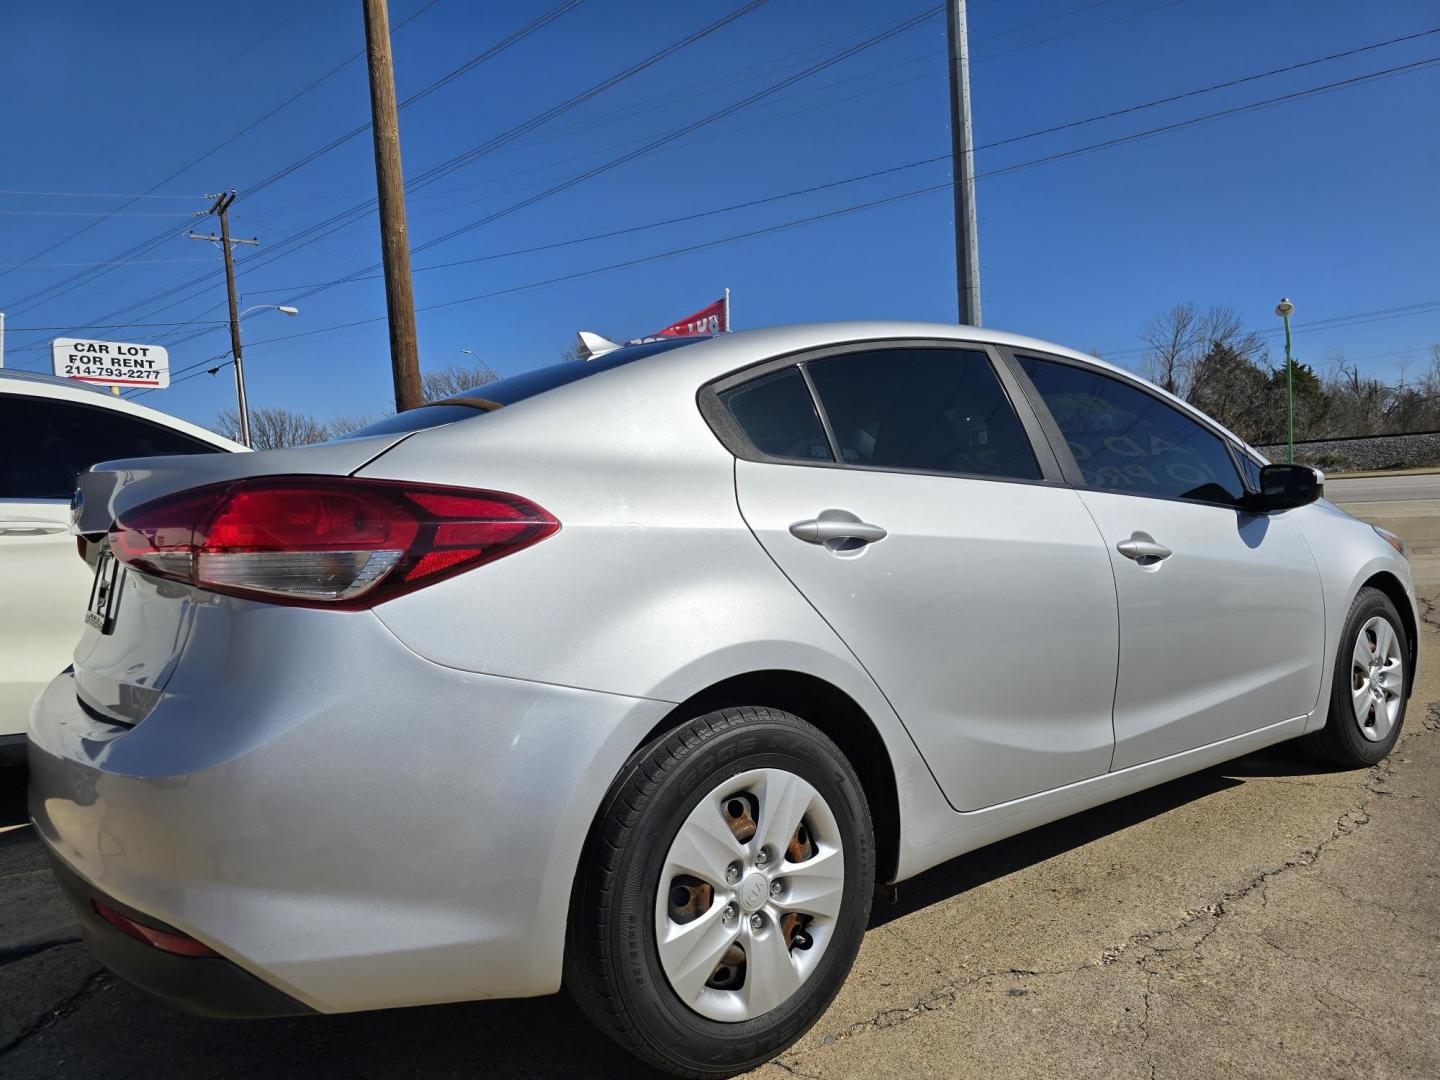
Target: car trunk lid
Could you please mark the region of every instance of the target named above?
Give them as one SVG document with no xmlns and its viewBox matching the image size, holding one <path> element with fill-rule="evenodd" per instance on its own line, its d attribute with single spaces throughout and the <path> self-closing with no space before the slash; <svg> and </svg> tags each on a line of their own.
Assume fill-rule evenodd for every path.
<svg viewBox="0 0 1440 1080">
<path fill-rule="evenodd" d="M 224 454 L 132 459 L 101 463 L 81 475 L 73 509 L 76 531 L 89 539 L 86 556 L 96 574 L 87 612 L 76 612 L 77 621 L 84 615 L 83 634 L 73 655 L 77 695 L 84 706 L 108 720 L 129 725 L 140 722 L 160 700 L 182 654 L 200 607 L 217 599 L 187 584 L 146 577 L 118 565 L 108 551 L 107 531 L 119 515 L 161 497 L 194 488 L 248 477 L 272 475 L 340 476 L 351 474 L 406 437 L 406 432 L 253 454 Z"/>
</svg>

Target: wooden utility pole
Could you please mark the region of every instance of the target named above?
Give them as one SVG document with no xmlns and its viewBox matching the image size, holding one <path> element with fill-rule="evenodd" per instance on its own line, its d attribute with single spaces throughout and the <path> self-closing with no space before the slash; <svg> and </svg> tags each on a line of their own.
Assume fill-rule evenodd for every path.
<svg viewBox="0 0 1440 1080">
<path fill-rule="evenodd" d="M 973 144 L 969 82 L 968 34 L 966 16 L 966 0 L 946 0 L 951 98 L 952 169 L 954 192 L 959 323 L 966 325 L 981 326 L 980 277 L 975 199 Z"/>
<path fill-rule="evenodd" d="M 387 0 L 363 0 L 364 10 L 382 249 L 396 411 L 403 411 L 422 405 L 415 316 L 394 83 Z"/>
<path fill-rule="evenodd" d="M 236 199 L 236 192 L 232 190 L 215 196 L 216 201 L 208 212 L 217 215 L 220 223 L 220 235 L 198 235 L 192 231 L 189 238 L 219 243 L 222 248 L 227 288 L 229 323 L 236 387 L 240 442 L 247 447 L 251 445 L 248 404 L 244 376 L 242 350 L 232 249 L 235 244 L 258 245 L 257 239 L 231 239 L 227 211 Z"/>
</svg>

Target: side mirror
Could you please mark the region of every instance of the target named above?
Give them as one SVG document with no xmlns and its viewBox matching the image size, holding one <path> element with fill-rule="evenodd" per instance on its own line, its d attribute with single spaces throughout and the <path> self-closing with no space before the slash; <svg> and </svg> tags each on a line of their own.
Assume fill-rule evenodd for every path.
<svg viewBox="0 0 1440 1080">
<path fill-rule="evenodd" d="M 1323 474 L 1309 466 L 1290 464 L 1271 464 L 1263 466 L 1260 472 L 1260 491 L 1247 496 L 1247 509 L 1255 513 L 1266 513 L 1290 509 L 1310 504 L 1323 496 Z"/>
</svg>

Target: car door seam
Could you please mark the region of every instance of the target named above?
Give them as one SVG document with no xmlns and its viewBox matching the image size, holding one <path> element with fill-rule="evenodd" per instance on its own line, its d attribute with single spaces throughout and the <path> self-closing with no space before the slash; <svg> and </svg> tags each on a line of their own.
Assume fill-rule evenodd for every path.
<svg viewBox="0 0 1440 1080">
<path fill-rule="evenodd" d="M 739 460 L 737 456 L 732 463 L 732 487 L 737 514 L 754 541 L 766 558 L 821 621 L 850 656 L 889 707 L 947 805 L 957 813 L 965 812 L 954 804 L 935 774 L 932 766 L 905 721 L 889 696 L 851 646 L 779 563 L 765 545 L 747 519 L 741 505 L 738 487 L 738 470 Z"/>
<path fill-rule="evenodd" d="M 1115 598 L 1116 653 L 1114 685 L 1112 689 L 1111 716 L 1112 742 L 1110 762 L 1106 770 L 1107 774 L 1113 772 L 1118 744 L 1118 733 L 1115 714 L 1120 676 L 1123 624 L 1121 617 L 1119 589 L 1116 566 L 1110 552 L 1108 541 L 1091 508 L 1085 498 L 1083 491 L 1072 489 L 1088 517 L 1096 529 L 1102 546 L 1106 553 L 1106 564 L 1111 572 L 1112 591 Z"/>
</svg>

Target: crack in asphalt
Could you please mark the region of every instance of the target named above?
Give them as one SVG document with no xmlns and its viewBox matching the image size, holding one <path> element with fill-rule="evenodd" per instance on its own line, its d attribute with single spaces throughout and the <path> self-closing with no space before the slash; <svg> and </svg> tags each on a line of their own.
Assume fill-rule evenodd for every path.
<svg viewBox="0 0 1440 1080">
<path fill-rule="evenodd" d="M 1371 823 L 1370 805 L 1375 798 L 1397 794 L 1376 788 L 1397 774 L 1405 759 L 1394 756 L 1411 740 L 1440 731 L 1440 702 L 1430 702 L 1412 730 L 1402 733 L 1386 759 L 1366 770 L 1356 787 L 1366 796 L 1338 816 L 1327 835 L 1278 866 L 1265 868 L 1203 907 L 1186 911 L 1174 925 L 1137 932 L 1120 944 L 1103 950 L 1097 959 L 1069 967 L 1048 970 L 1011 968 L 990 970 L 965 978 L 948 978 L 905 1006 L 891 1007 L 821 1038 L 821 1047 L 830 1046 L 871 1031 L 898 1026 L 931 1012 L 943 1011 L 959 1003 L 965 990 L 992 980 L 1019 977 L 1035 978 L 1074 974 L 1090 969 L 1112 966 L 1138 950 L 1132 963 L 1145 976 L 1139 1025 L 1142 1052 L 1149 1040 L 1150 1000 L 1156 973 L 1146 961 L 1163 959 L 1173 952 L 1198 953 L 1241 901 L 1255 895 L 1264 907 L 1270 884 L 1280 876 L 1315 865 L 1331 844 Z M 798 1066 L 813 1050 L 772 1062 L 792 1075 L 806 1077 Z M 1170 940 L 1208 919 L 1208 924 L 1195 940 L 1187 944 L 1166 944 Z M 1424 620 L 1440 630 L 1440 622 L 1433 617 L 1434 605 L 1425 600 Z M 1153 1080 L 1159 1066 L 1144 1058 Z M 1335 885 L 1317 877 L 1323 884 Z"/>
<path fill-rule="evenodd" d="M 1436 606 L 1434 601 L 1424 596 L 1418 596 L 1420 620 L 1434 629 L 1440 630 L 1440 619 L 1436 615 Z"/>
<path fill-rule="evenodd" d="M 0 949 L 0 967 L 26 959 L 30 957 L 57 947 L 81 942 L 82 938 L 78 936 L 69 936 Z"/>
<path fill-rule="evenodd" d="M 46 1013 L 0 1048 L 0 1058 L 19 1048 L 24 1042 L 78 1010 L 96 990 L 109 982 L 108 974 L 101 968 L 91 973 L 77 990 L 46 1011 Z"/>
</svg>

